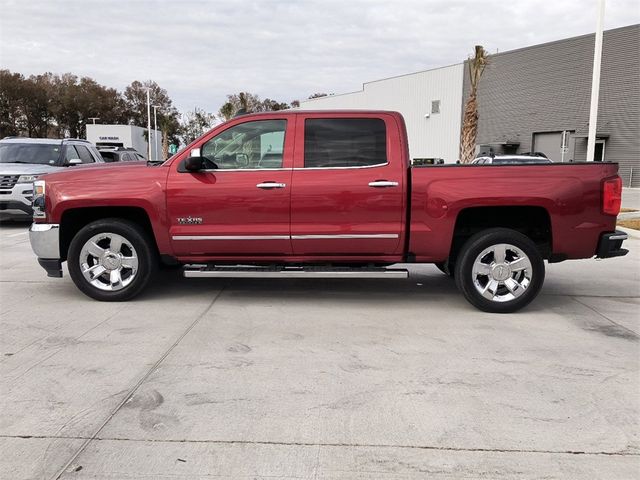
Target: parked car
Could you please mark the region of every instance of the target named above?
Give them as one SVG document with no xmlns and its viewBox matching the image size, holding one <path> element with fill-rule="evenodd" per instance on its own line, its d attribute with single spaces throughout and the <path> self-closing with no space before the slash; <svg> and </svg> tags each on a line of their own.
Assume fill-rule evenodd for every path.
<svg viewBox="0 0 640 480">
<path fill-rule="evenodd" d="M 475 158 L 472 162 L 472 164 L 492 165 L 522 164 L 543 164 L 554 163 L 543 154 L 536 152 L 536 154 L 498 155 L 492 156 L 483 156 Z"/>
<path fill-rule="evenodd" d="M 33 182 L 41 175 L 52 172 L 62 170 L 69 166 L 88 163 L 102 163 L 102 158 L 95 147 L 89 141 L 77 139 L 44 139 L 13 137 L 8 137 L 0 140 L 0 215 L 4 218 L 29 218 L 32 214 L 32 200 Z"/>
<path fill-rule="evenodd" d="M 110 163 L 116 162 L 137 161 L 146 161 L 146 158 L 135 150 L 134 148 L 120 147 L 115 147 L 111 148 L 100 148 L 99 151 L 104 161 Z"/>
<path fill-rule="evenodd" d="M 594 257 L 605 258 L 626 255 L 622 246 L 627 234 L 615 230 L 622 189 L 616 163 L 537 164 L 477 167 L 471 176 L 467 166 L 411 167 L 404 121 L 400 113 L 375 111 L 281 111 L 241 116 L 218 126 L 160 165 L 134 162 L 51 174 L 35 182 L 34 221 L 30 233 L 32 247 L 49 276 L 62 277 L 61 262 L 66 261 L 72 280 L 87 296 L 104 301 L 124 301 L 138 295 L 150 281 L 158 264 L 183 265 L 185 277 L 313 277 L 407 278 L 409 272 L 395 263 L 436 263 L 452 274 L 466 299 L 480 309 L 492 312 L 512 312 L 528 304 L 539 292 L 545 278 L 545 262 Z"/>
</svg>

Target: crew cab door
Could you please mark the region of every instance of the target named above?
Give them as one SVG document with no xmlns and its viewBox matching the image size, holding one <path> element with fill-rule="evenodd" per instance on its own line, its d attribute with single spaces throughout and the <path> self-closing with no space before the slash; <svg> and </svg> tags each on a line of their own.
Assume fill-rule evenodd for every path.
<svg viewBox="0 0 640 480">
<path fill-rule="evenodd" d="M 193 153 L 205 158 L 206 170 L 193 173 L 184 170 L 184 159 L 172 163 L 167 184 L 167 206 L 173 252 L 178 256 L 198 257 L 286 255 L 292 253 L 290 238 L 290 204 L 293 140 L 293 125 L 287 125 L 286 118 L 273 115 L 257 120 L 240 118 L 225 125 L 222 130 L 216 130 L 195 145 Z"/>
<path fill-rule="evenodd" d="M 297 119 L 295 156 L 291 211 L 291 228 L 293 251 L 295 255 L 366 256 L 383 256 L 396 255 L 402 251 L 403 230 L 405 207 L 405 173 L 401 131 L 393 116 L 385 114 L 323 114 L 302 112 Z"/>
</svg>

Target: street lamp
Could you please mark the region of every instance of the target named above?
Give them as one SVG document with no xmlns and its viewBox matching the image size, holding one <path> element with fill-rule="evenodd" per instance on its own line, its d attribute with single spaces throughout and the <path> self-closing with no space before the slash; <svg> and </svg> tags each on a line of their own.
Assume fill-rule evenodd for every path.
<svg viewBox="0 0 640 480">
<path fill-rule="evenodd" d="M 154 160 L 157 161 L 157 140 L 156 136 L 157 134 L 157 109 L 162 107 L 157 105 L 153 105 L 154 115 Z"/>
<path fill-rule="evenodd" d="M 92 122 L 95 126 L 96 123 L 96 120 L 100 119 L 100 117 L 89 117 L 88 120 L 92 120 Z"/>
<path fill-rule="evenodd" d="M 150 88 L 147 88 L 146 94 L 147 98 L 147 110 L 148 128 L 147 133 L 148 147 L 147 151 L 148 155 L 148 159 L 150 162 L 151 158 L 151 125 L 150 104 L 151 106 L 150 99 Z"/>
</svg>

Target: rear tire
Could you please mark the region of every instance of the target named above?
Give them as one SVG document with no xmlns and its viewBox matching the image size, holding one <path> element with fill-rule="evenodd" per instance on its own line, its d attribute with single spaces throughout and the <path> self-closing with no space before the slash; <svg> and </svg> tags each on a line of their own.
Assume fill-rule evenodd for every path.
<svg viewBox="0 0 640 480">
<path fill-rule="evenodd" d="M 483 231 L 471 237 L 463 246 L 456 264 L 455 275 L 456 284 L 467 300 L 481 310 L 493 313 L 504 313 L 515 312 L 530 303 L 538 294 L 544 282 L 545 268 L 543 259 L 535 244 L 526 236 L 516 231 L 503 228 L 496 228 Z"/>
<path fill-rule="evenodd" d="M 140 293 L 148 283 L 157 267 L 157 259 L 147 234 L 133 222 L 115 218 L 109 218 L 92 222 L 81 229 L 71 241 L 67 258 L 69 273 L 76 286 L 86 295 L 100 301 L 123 301 L 131 299 Z"/>
</svg>

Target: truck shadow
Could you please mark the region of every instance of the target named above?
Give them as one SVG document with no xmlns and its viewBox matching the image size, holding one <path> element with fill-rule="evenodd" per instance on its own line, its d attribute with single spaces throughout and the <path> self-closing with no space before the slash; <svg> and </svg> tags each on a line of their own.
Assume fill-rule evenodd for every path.
<svg viewBox="0 0 640 480">
<path fill-rule="evenodd" d="M 415 307 L 427 309 L 434 307 L 450 309 L 463 315 L 468 314 L 495 315 L 488 313 L 480 312 L 468 303 L 456 287 L 454 280 L 444 275 L 433 266 L 421 266 L 419 271 L 411 271 L 409 279 L 271 279 L 249 278 L 183 278 L 180 270 L 161 271 L 150 287 L 139 297 L 139 301 L 151 301 L 161 298 L 173 297 L 181 302 L 208 294 L 213 295 L 224 288 L 223 298 L 236 302 L 281 303 L 306 303 L 310 305 L 328 303 L 341 304 L 345 306 L 356 303 L 387 309 L 391 312 L 393 308 L 410 304 Z M 527 312 L 544 311 L 550 307 L 549 301 L 553 304 L 564 301 L 562 297 L 546 297 L 540 296 L 526 308 Z"/>
</svg>

